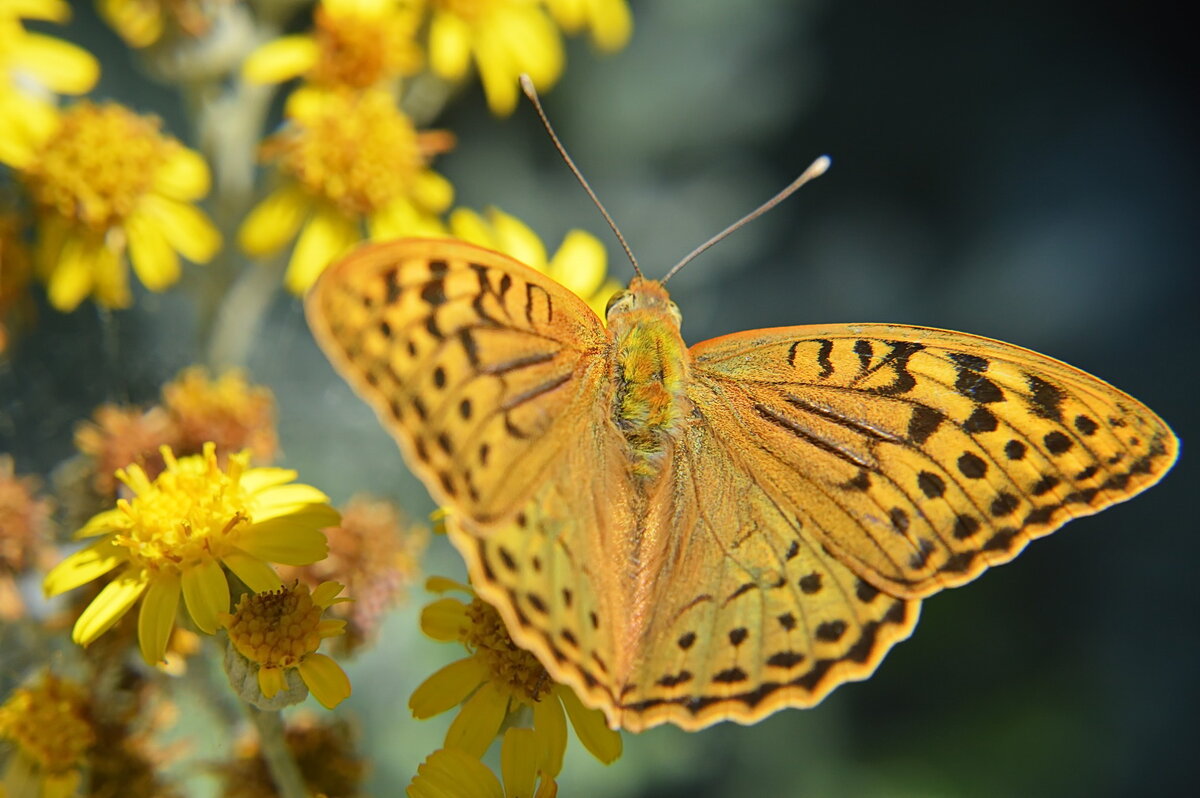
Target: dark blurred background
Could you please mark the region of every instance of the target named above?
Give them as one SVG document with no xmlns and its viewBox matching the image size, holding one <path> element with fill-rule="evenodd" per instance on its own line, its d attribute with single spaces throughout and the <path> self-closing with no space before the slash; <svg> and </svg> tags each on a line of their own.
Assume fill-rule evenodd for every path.
<svg viewBox="0 0 1200 798">
<path fill-rule="evenodd" d="M 1200 644 L 1200 525 L 1194 508 L 1197 470 L 1187 449 L 1197 427 L 1198 184 L 1195 33 L 1184 5 L 1077 2 L 931 3 L 692 0 L 634 1 L 636 32 L 629 49 L 606 59 L 574 41 L 565 78 L 543 99 L 567 146 L 613 213 L 650 276 L 660 275 L 691 248 L 774 193 L 823 152 L 834 158 L 831 172 L 691 265 L 670 283 L 690 342 L 745 328 L 820 322 L 901 322 L 965 330 L 1043 351 L 1102 377 L 1147 403 L 1171 423 L 1185 443 L 1182 461 L 1163 483 L 1135 501 L 1077 522 L 970 586 L 929 599 L 914 638 L 896 648 L 868 682 L 843 686 L 815 710 L 782 712 L 749 729 L 726 724 L 695 735 L 664 728 L 626 739 L 626 756 L 606 770 L 585 757 L 570 757 L 562 782 L 563 795 L 690 796 L 1106 796 L 1195 794 Z M 101 400 L 152 400 L 161 382 L 200 356 L 184 298 L 142 295 L 136 310 L 120 315 L 108 353 L 94 310 L 61 316 L 48 310 L 0 377 L 5 412 L 0 449 L 15 452 L 19 470 L 46 470 L 70 453 L 70 426 Z M 280 297 L 250 363 L 251 375 L 278 391 L 286 463 L 340 500 L 361 487 L 399 498 L 419 514 L 430 506 L 388 439 L 315 351 L 295 300 Z M 556 156 L 527 106 L 506 122 L 494 120 L 472 88 L 438 122 L 459 134 L 459 149 L 439 162 L 466 206 L 498 205 L 526 220 L 553 247 L 570 226 L 605 235 L 602 222 Z M 410 663 L 449 661 L 409 630 L 358 668 L 355 699 L 376 764 L 374 795 L 397 795 L 423 754 L 403 700 L 430 668 Z M 85 7 L 67 33 L 106 59 L 102 93 L 173 118 L 172 93 L 148 82 Z M 631 272 L 613 245 L 611 268 L 623 280 Z M 433 567 L 456 567 L 443 549 Z M 382 684 L 359 693 L 360 679 Z"/>
</svg>

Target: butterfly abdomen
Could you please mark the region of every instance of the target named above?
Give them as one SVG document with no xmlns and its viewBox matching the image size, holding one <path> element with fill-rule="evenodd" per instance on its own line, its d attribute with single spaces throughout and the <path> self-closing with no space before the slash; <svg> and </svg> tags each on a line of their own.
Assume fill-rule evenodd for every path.
<svg viewBox="0 0 1200 798">
<path fill-rule="evenodd" d="M 664 458 L 690 412 L 690 400 L 686 397 L 687 371 L 687 352 L 680 335 L 678 316 L 665 291 L 655 282 L 636 280 L 626 299 L 610 309 L 608 320 L 613 342 L 611 371 L 615 385 L 613 419 L 629 445 L 634 473 L 642 477 L 652 477 L 659 473 Z"/>
</svg>

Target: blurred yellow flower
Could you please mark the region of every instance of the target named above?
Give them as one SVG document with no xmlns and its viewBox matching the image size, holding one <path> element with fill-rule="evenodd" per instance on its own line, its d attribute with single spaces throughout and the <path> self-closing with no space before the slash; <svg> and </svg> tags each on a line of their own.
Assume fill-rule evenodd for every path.
<svg viewBox="0 0 1200 798">
<path fill-rule="evenodd" d="M 300 295 L 333 260 L 363 238 L 363 224 L 370 239 L 384 239 L 410 235 L 444 235 L 444 228 L 438 217 L 452 202 L 453 188 L 447 179 L 427 167 L 432 155 L 450 149 L 453 137 L 439 132 L 418 133 L 387 91 L 371 90 L 361 93 L 299 90 L 291 95 L 288 105 L 288 128 L 264 142 L 263 156 L 276 162 L 285 182 L 251 211 L 238 233 L 240 246 L 251 256 L 265 256 L 283 249 L 299 233 L 285 279 L 288 289 Z"/>
<path fill-rule="evenodd" d="M 96 495 L 110 501 L 115 498 L 118 489 L 117 470 L 136 464 L 153 481 L 163 469 L 162 450 L 163 445 L 179 451 L 179 433 L 172 418 L 159 406 L 144 410 L 139 407 L 118 405 L 107 403 L 96 408 L 90 418 L 77 424 L 74 433 L 74 446 L 90 460 L 92 487 Z"/>
<path fill-rule="evenodd" d="M 230 609 L 229 587 L 223 566 L 254 591 L 277 590 L 282 582 L 268 563 L 307 564 L 322 558 L 328 550 L 321 529 L 339 522 L 325 495 L 309 485 L 291 484 L 297 473 L 279 468 L 247 468 L 249 453 L 230 455 L 227 471 L 219 466 L 212 443 L 205 445 L 203 454 L 177 459 L 168 447 L 162 447 L 165 469 L 152 483 L 140 466 L 132 465 L 116 474 L 134 495 L 132 500 L 118 499 L 116 508 L 95 515 L 77 534 L 77 538 L 104 537 L 66 558 L 44 578 L 46 595 L 55 596 L 121 569 L 77 619 L 72 637 L 85 647 L 110 628 L 141 598 L 138 633 L 142 657 L 150 664 L 161 662 L 174 624 L 181 594 L 194 625 L 208 635 L 217 630 L 219 614 Z"/>
<path fill-rule="evenodd" d="M 633 27 L 632 17 L 626 0 L 544 0 L 547 6 L 557 22 L 568 34 L 576 34 L 586 29 L 590 31 L 592 42 L 597 48 L 606 52 L 613 52 L 625 46 L 631 36 Z"/>
<path fill-rule="evenodd" d="M 82 686 L 46 671 L 42 676 L 40 682 L 16 689 L 0 707 L 0 739 L 12 742 L 16 748 L 3 774 L 3 784 L 14 797 L 40 794 L 41 798 L 67 798 L 74 795 L 81 779 L 80 767 L 84 764 L 87 751 L 95 744 L 97 735 L 90 714 L 88 696 Z"/>
<path fill-rule="evenodd" d="M 343 634 L 346 621 L 336 619 L 322 619 L 323 611 L 335 603 L 350 601 L 346 598 L 336 598 L 344 587 L 336 582 L 324 582 L 311 592 L 306 584 L 296 582 L 275 590 L 242 595 L 234 614 L 219 613 L 220 624 L 227 629 L 231 643 L 238 653 L 256 667 L 258 688 L 264 698 L 271 699 L 286 687 L 286 671 L 295 669 L 313 696 L 326 708 L 332 709 L 351 694 L 351 685 L 344 671 L 330 656 L 316 652 L 323 640 Z"/>
<path fill-rule="evenodd" d="M 452 236 L 473 244 L 502 252 L 546 274 L 578 295 L 604 320 L 607 300 L 622 287 L 617 281 L 607 277 L 607 251 L 598 239 L 586 232 L 578 229 L 569 231 L 552 258 L 547 258 L 546 248 L 539 237 L 526 225 L 515 217 L 494 208 L 487 209 L 487 219 L 470 209 L 458 208 L 450 214 L 449 224 Z"/>
<path fill-rule="evenodd" d="M 100 71 L 97 59 L 80 47 L 52 37 L 26 31 L 21 19 L 61 23 L 70 19 L 70 4 L 59 0 L 6 0 L 0 6 L 0 118 L 15 126 L 21 124 L 21 101 L 44 99 L 47 93 L 76 95 L 86 93 L 95 85 Z"/>
<path fill-rule="evenodd" d="M 620 734 L 609 729 L 602 712 L 586 708 L 570 687 L 554 682 L 535 656 L 514 644 L 496 610 L 476 596 L 470 587 L 436 576 L 426 583 L 432 592 L 461 591 L 470 594 L 470 604 L 448 596 L 427 606 L 421 616 L 421 629 L 431 638 L 444 642 L 461 642 L 470 654 L 440 669 L 415 689 L 408 705 L 418 720 L 431 717 L 463 704 L 446 735 L 445 748 L 458 749 L 477 758 L 482 756 L 509 717 L 523 708 L 532 710 L 534 742 L 533 749 L 537 751 L 538 770 L 552 777 L 560 773 L 566 745 L 566 716 L 570 720 L 580 741 L 600 762 L 611 763 L 621 755 L 622 745 Z"/>
<path fill-rule="evenodd" d="M 220 234 L 206 216 L 191 204 L 208 192 L 209 168 L 198 154 L 161 133 L 158 119 L 140 116 L 115 103 L 97 104 L 82 102 L 61 113 L 47 106 L 26 115 L 25 129 L 0 129 L 0 160 L 15 168 L 38 208 L 38 236 L 35 263 L 40 276 L 47 282 L 50 302 L 61 311 L 71 311 L 90 294 L 107 307 L 125 307 L 131 302 L 126 265 L 127 256 L 142 283 L 152 291 L 161 291 L 179 279 L 179 254 L 194 262 L 208 262 L 220 247 Z"/>
<path fill-rule="evenodd" d="M 431 67 L 435 73 L 448 80 L 459 81 L 465 77 L 472 62 L 476 65 L 490 109 L 495 115 L 506 116 L 515 109 L 518 98 L 518 78 L 523 73 L 529 74 L 538 90 L 550 89 L 561 75 L 565 58 L 560 31 L 538 0 L 431 0 L 432 13 L 429 30 L 428 55 Z"/>
<path fill-rule="evenodd" d="M 451 748 L 440 749 L 432 753 L 420 766 L 406 792 L 409 798 L 443 798 L 448 795 L 457 798 L 554 798 L 557 794 L 557 786 L 553 778 L 539 768 L 541 755 L 534 731 L 522 728 L 509 728 L 504 735 L 501 751 L 502 784 L 482 762 L 462 751 Z"/>
<path fill-rule="evenodd" d="M 277 83 L 303 76 L 314 86 L 368 88 L 397 77 L 414 74 L 421 68 L 422 56 L 415 38 L 422 21 L 422 4 L 417 0 L 321 0 L 314 11 L 314 29 L 312 33 L 289 35 L 264 44 L 248 56 L 243 66 L 243 77 L 253 83 Z"/>
</svg>

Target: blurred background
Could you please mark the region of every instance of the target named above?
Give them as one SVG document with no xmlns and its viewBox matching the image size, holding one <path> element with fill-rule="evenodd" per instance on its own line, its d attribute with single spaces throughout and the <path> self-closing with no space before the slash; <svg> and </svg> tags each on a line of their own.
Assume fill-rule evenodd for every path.
<svg viewBox="0 0 1200 798">
<path fill-rule="evenodd" d="M 690 342 L 753 327 L 825 322 L 898 322 L 965 330 L 1042 351 L 1100 376 L 1145 402 L 1174 426 L 1186 449 L 1174 472 L 1142 498 L 1071 525 L 970 586 L 929 599 L 913 639 L 896 647 L 869 682 L 842 686 L 815 710 L 782 712 L 749 729 L 726 723 L 695 735 L 664 727 L 625 739 L 625 756 L 606 768 L 572 745 L 559 787 L 563 796 L 1078 796 L 1183 795 L 1194 789 L 1200 648 L 1200 529 L 1193 506 L 1198 472 L 1186 450 L 1197 428 L 1198 271 L 1200 158 L 1193 29 L 1174 6 L 1019 0 L 1002 4 L 693 0 L 632 1 L 635 35 L 625 51 L 601 58 L 582 39 L 570 41 L 566 75 L 543 100 L 569 150 L 615 217 L 649 276 L 660 275 L 698 243 L 768 198 L 823 152 L 833 157 L 832 171 L 692 264 L 670 283 Z M 0 451 L 12 452 L 21 471 L 46 473 L 72 453 L 71 429 L 101 401 L 152 402 L 162 382 L 202 356 L 186 291 L 138 295 L 136 305 L 104 325 L 90 304 L 67 316 L 41 306 L 38 323 L 0 370 Z M 362 489 L 395 499 L 418 517 L 433 507 L 372 415 L 337 378 L 311 341 L 298 301 L 280 293 L 249 359 L 249 376 L 277 393 L 284 463 L 339 501 Z M 465 206 L 495 204 L 523 219 L 554 248 L 568 228 L 582 227 L 612 241 L 525 104 L 508 120 L 493 119 L 473 86 L 436 121 L 459 135 L 458 149 L 437 161 Z M 339 711 L 355 717 L 371 767 L 370 794 L 399 795 L 421 759 L 440 742 L 449 718 L 412 721 L 405 703 L 414 685 L 460 653 L 424 639 L 416 627 L 420 593 L 390 619 L 380 644 L 348 666 L 356 693 Z M 80 2 L 74 21 L 53 33 L 87 46 L 104 64 L 98 95 L 158 114 L 183 138 L 179 96 L 141 74 L 125 46 Z M 425 565 L 428 573 L 463 574 L 446 541 L 437 540 Z M 613 243 L 609 268 L 623 281 L 631 272 Z"/>
</svg>

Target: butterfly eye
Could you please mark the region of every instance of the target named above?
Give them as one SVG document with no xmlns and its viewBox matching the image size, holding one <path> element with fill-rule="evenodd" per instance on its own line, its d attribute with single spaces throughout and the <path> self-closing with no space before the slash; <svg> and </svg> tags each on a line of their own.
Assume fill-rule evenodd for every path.
<svg viewBox="0 0 1200 798">
<path fill-rule="evenodd" d="M 610 315 L 615 305 L 619 303 L 622 300 L 629 296 L 629 292 L 626 290 L 619 290 L 608 300 L 605 311 L 606 318 Z"/>
<path fill-rule="evenodd" d="M 668 305 L 670 313 L 678 324 L 681 324 L 682 320 L 682 316 L 678 306 L 675 302 L 671 301 Z"/>
</svg>

